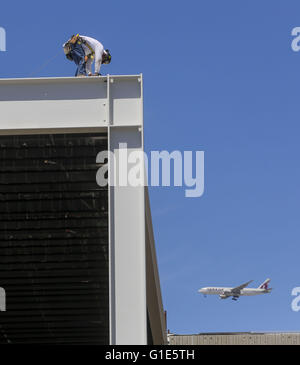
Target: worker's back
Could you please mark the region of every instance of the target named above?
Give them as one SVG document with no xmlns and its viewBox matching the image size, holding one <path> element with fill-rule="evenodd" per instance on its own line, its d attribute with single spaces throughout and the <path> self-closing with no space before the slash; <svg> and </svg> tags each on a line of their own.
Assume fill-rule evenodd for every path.
<svg viewBox="0 0 300 365">
<path fill-rule="evenodd" d="M 95 50 L 96 48 L 100 49 L 99 48 L 105 49 L 104 48 L 102 44 L 102 43 L 95 39 L 87 36 L 80 35 L 80 39 L 81 38 L 87 42 L 88 42 L 91 47 Z M 84 43 L 83 46 L 84 47 L 85 47 Z"/>
</svg>

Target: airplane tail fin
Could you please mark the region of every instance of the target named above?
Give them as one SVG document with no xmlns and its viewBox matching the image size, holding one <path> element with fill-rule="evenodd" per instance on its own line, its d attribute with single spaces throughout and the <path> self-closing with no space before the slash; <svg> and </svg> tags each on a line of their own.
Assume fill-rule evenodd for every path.
<svg viewBox="0 0 300 365">
<path fill-rule="evenodd" d="M 259 289 L 263 289 L 267 290 L 269 289 L 268 285 L 269 285 L 270 280 L 269 278 L 265 280 L 258 288 Z"/>
</svg>

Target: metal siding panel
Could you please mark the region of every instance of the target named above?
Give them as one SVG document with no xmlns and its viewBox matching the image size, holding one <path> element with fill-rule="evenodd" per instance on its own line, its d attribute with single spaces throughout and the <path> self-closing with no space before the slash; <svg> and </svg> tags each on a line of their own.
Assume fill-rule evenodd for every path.
<svg viewBox="0 0 300 365">
<path fill-rule="evenodd" d="M 95 181 L 96 171 L 101 166 L 96 164 L 96 156 L 99 151 L 107 149 L 107 135 L 74 134 L 55 135 L 0 136 L 0 188 L 1 192 L 0 213 L 0 249 L 1 283 L 7 291 L 8 311 L 2 313 L 0 319 L 1 330 L 0 343 L 35 344 L 109 344 L 108 270 L 108 196 L 107 188 L 100 188 Z"/>
</svg>

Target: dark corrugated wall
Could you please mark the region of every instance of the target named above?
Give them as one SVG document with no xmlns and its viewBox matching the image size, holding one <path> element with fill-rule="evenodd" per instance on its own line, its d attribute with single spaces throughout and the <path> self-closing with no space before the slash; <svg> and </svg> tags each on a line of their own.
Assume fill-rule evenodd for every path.
<svg viewBox="0 0 300 365">
<path fill-rule="evenodd" d="M 99 152 L 107 149 L 107 136 L 103 134 L 54 134 L 46 135 L 0 136 L 0 286 L 6 290 L 6 312 L 0 312 L 0 343 L 92 344 L 109 344 L 108 269 L 108 188 L 100 188 L 96 182 L 96 173 L 100 165 L 96 163 L 96 157 Z"/>
</svg>

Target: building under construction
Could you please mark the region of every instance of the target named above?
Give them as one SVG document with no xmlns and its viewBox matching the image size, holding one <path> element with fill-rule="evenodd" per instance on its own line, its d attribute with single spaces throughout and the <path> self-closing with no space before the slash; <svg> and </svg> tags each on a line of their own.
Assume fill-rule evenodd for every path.
<svg viewBox="0 0 300 365">
<path fill-rule="evenodd" d="M 93 78 L 0 79 L 0 232 L 0 285 L 6 291 L 6 311 L 0 312 L 0 343 L 23 344 L 39 343 L 52 344 L 163 344 L 167 343 L 150 208 L 147 189 L 143 186 L 99 186 L 95 178 L 99 168 L 105 166 L 109 177 L 116 173 L 109 158 L 101 162 L 96 162 L 97 155 L 104 151 L 112 152 L 118 164 L 120 145 L 126 143 L 129 151 L 143 151 L 143 81 L 141 75 L 131 76 L 110 76 Z"/>
<path fill-rule="evenodd" d="M 300 333 L 296 332 L 234 332 L 230 333 L 223 332 L 219 333 L 202 333 L 191 335 L 186 335 L 168 334 L 168 341 L 170 345 L 178 346 L 193 345 L 300 345 Z"/>
</svg>

